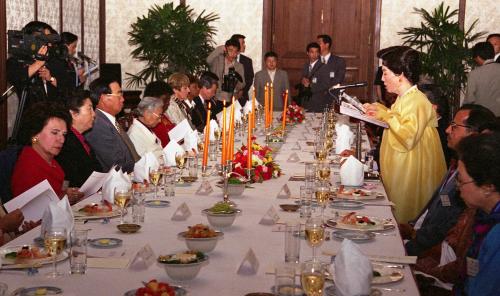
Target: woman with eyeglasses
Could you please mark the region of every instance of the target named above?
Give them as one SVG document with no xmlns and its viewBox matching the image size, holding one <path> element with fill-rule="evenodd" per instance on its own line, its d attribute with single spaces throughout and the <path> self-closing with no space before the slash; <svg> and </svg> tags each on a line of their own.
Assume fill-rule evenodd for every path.
<svg viewBox="0 0 500 296">
<path fill-rule="evenodd" d="M 153 152 L 158 159 L 162 156 L 162 147 L 160 139 L 156 136 L 152 130 L 154 128 L 160 123 L 163 109 L 163 102 L 161 99 L 153 97 L 144 97 L 140 102 L 134 112 L 135 117 L 132 124 L 127 133 L 137 152 L 141 157 L 148 152 Z"/>
<path fill-rule="evenodd" d="M 500 295 L 500 136 L 498 132 L 473 135 L 462 140 L 459 145 L 458 152 L 459 157 L 457 185 L 460 189 L 461 196 L 469 208 L 476 208 L 477 212 L 472 230 L 472 244 L 468 250 L 464 269 L 462 272 L 463 284 L 457 287 L 458 293 L 455 295 L 466 295 L 470 296 L 477 295 Z"/>
<path fill-rule="evenodd" d="M 389 127 L 383 133 L 380 154 L 381 174 L 385 188 L 389 198 L 395 205 L 395 215 L 398 223 L 405 223 L 418 215 L 430 198 L 446 172 L 446 165 L 437 128 L 438 124 L 436 113 L 428 99 L 417 87 L 420 71 L 420 61 L 418 52 L 408 47 L 402 46 L 395 46 L 381 51 L 378 55 L 382 60 L 383 80 L 388 92 L 399 95 L 390 109 L 378 103 L 366 104 L 367 114 L 387 123 Z"/>
</svg>

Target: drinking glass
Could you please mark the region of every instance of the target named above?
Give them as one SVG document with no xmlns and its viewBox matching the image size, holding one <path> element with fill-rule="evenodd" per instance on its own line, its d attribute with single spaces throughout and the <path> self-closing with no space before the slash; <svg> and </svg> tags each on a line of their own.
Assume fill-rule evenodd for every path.
<svg viewBox="0 0 500 296">
<path fill-rule="evenodd" d="M 149 168 L 149 182 L 153 184 L 155 188 L 154 199 L 157 200 L 158 185 L 162 177 L 162 170 L 153 168 Z"/>
<path fill-rule="evenodd" d="M 309 261 L 302 264 L 301 271 L 301 281 L 302 287 L 307 296 L 319 296 L 323 295 L 323 290 L 325 279 L 325 273 L 326 269 L 325 264 L 318 261 Z"/>
<path fill-rule="evenodd" d="M 124 222 L 123 218 L 124 216 L 125 207 L 127 206 L 131 199 L 132 195 L 132 191 L 130 187 L 126 187 L 125 186 L 121 187 L 115 187 L 114 190 L 114 204 L 118 206 L 120 209 L 120 224 L 123 224 Z"/>
<path fill-rule="evenodd" d="M 144 223 L 145 219 L 145 201 L 146 195 L 144 192 L 134 191 L 134 197 L 132 209 L 132 215 L 133 223 L 139 224 L 140 223 Z"/>
<path fill-rule="evenodd" d="M 85 274 L 87 267 L 87 238 L 88 230 L 72 230 L 70 237 L 70 274 Z"/>
<path fill-rule="evenodd" d="M 301 218 L 310 218 L 312 214 L 312 192 L 313 192 L 312 188 L 304 185 L 305 186 L 300 186 L 300 210 L 299 208 Z"/>
<path fill-rule="evenodd" d="M 316 177 L 317 164 L 315 163 L 306 163 L 305 168 L 305 180 L 310 181 L 314 181 Z"/>
<path fill-rule="evenodd" d="M 62 276 L 63 274 L 57 271 L 57 256 L 62 253 L 66 246 L 67 234 L 66 228 L 60 227 L 53 227 L 48 230 L 45 234 L 44 239 L 44 243 L 47 254 L 51 256 L 53 260 L 53 271 L 46 275 L 51 278 L 56 278 Z"/>
<path fill-rule="evenodd" d="M 8 285 L 6 283 L 0 282 L 0 296 L 5 296 L 7 293 L 8 289 Z"/>
<path fill-rule="evenodd" d="M 320 180 L 324 182 L 329 181 L 331 172 L 330 165 L 328 162 L 323 161 L 318 163 L 318 176 Z"/>
<path fill-rule="evenodd" d="M 315 148 L 315 159 L 319 161 L 321 161 L 325 160 L 327 155 L 327 151 L 325 147 L 324 141 L 320 141 L 322 142 L 316 143 Z"/>
<path fill-rule="evenodd" d="M 329 199 L 330 188 L 325 184 L 320 184 L 316 187 L 315 192 L 315 196 L 318 203 L 321 207 L 321 218 L 323 221 L 324 215 L 324 210 Z"/>
<path fill-rule="evenodd" d="M 300 229 L 301 223 L 287 223 L 285 231 L 285 262 L 299 263 L 300 255 Z"/>
<path fill-rule="evenodd" d="M 182 183 L 182 172 L 185 166 L 186 158 L 186 153 L 182 152 L 184 153 L 176 153 L 175 159 L 177 168 L 179 168 L 180 172 L 179 173 L 180 183 Z"/>
<path fill-rule="evenodd" d="M 191 156 L 187 157 L 187 164 L 189 177 L 193 177 L 193 178 L 197 177 L 198 171 L 198 160 L 197 156 Z"/>
<path fill-rule="evenodd" d="M 295 282 L 295 264 L 285 263 L 280 263 L 275 268 L 275 279 L 274 294 L 278 296 L 295 296 L 295 291 L 296 287 Z"/>
<path fill-rule="evenodd" d="M 316 247 L 320 246 L 322 243 L 324 239 L 324 231 L 323 218 L 320 219 L 316 217 L 315 218 L 311 218 L 306 221 L 305 228 L 305 235 L 309 245 L 312 247 L 313 251 L 313 260 L 316 260 Z"/>
</svg>

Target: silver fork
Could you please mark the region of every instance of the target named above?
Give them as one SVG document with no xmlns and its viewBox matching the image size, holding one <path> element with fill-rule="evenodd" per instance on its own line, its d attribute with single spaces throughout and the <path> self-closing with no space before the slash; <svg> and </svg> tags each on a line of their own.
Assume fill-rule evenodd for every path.
<svg viewBox="0 0 500 296">
<path fill-rule="evenodd" d="M 376 289 L 387 291 L 402 293 L 404 293 L 407 291 L 403 288 L 392 288 L 380 287 L 376 287 Z"/>
</svg>

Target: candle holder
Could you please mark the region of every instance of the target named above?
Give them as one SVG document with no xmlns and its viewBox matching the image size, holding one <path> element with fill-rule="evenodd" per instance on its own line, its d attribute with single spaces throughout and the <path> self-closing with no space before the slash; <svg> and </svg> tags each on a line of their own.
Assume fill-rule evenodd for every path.
<svg viewBox="0 0 500 296">
<path fill-rule="evenodd" d="M 207 165 L 203 166 L 202 164 L 201 169 L 201 174 L 202 178 L 206 178 L 211 175 L 210 174 L 209 168 L 211 168 Z"/>
<path fill-rule="evenodd" d="M 254 170 L 256 169 L 252 168 L 247 168 L 246 167 L 245 172 L 247 176 L 247 181 L 248 183 L 252 183 L 252 175 L 254 174 Z"/>
<path fill-rule="evenodd" d="M 228 186 L 228 182 L 232 172 L 232 162 L 231 160 L 227 160 L 225 165 L 224 165 L 222 170 L 223 180 L 223 202 L 228 204 L 233 207 L 235 206 L 235 203 L 229 200 Z"/>
</svg>

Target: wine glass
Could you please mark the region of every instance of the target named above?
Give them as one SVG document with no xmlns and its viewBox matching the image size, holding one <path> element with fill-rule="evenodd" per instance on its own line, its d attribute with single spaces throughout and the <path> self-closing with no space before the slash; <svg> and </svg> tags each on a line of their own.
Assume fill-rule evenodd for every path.
<svg viewBox="0 0 500 296">
<path fill-rule="evenodd" d="M 318 163 L 318 176 L 320 180 L 324 182 L 329 181 L 331 173 L 330 164 L 327 162 L 323 161 Z"/>
<path fill-rule="evenodd" d="M 124 223 L 123 219 L 125 208 L 128 204 L 130 201 L 132 197 L 132 191 L 130 187 L 115 187 L 114 190 L 114 204 L 118 206 L 120 209 L 120 224 Z"/>
<path fill-rule="evenodd" d="M 323 295 L 323 290 L 325 279 L 325 273 L 326 269 L 324 264 L 318 261 L 308 261 L 303 263 L 301 269 L 301 281 L 302 287 L 307 296 L 319 296 Z"/>
<path fill-rule="evenodd" d="M 325 142 L 323 141 L 319 141 L 321 142 L 317 142 L 315 146 L 315 159 L 319 161 L 321 161 L 325 160 L 327 155 L 327 151 L 325 146 Z"/>
<path fill-rule="evenodd" d="M 316 260 L 316 247 L 317 247 L 322 244 L 322 243 L 324 239 L 324 230 L 323 219 L 320 219 L 316 217 L 307 220 L 305 226 L 305 235 L 309 245 L 312 247 L 313 251 L 313 260 Z"/>
<path fill-rule="evenodd" d="M 321 207 L 321 218 L 323 221 L 324 215 L 324 210 L 329 199 L 330 188 L 325 184 L 320 184 L 316 187 L 315 192 L 315 196 L 318 203 Z M 320 173 L 321 175 L 321 170 Z"/>
<path fill-rule="evenodd" d="M 155 190 L 154 199 L 157 200 L 158 185 L 162 177 L 162 170 L 160 169 L 149 168 L 149 181 L 155 186 Z"/>
<path fill-rule="evenodd" d="M 185 166 L 186 157 L 186 153 L 176 153 L 175 159 L 177 168 L 181 169 L 180 170 L 179 174 L 180 182 L 182 182 L 182 173 Z"/>
<path fill-rule="evenodd" d="M 56 278 L 62 276 L 63 274 L 57 271 L 57 256 L 62 253 L 66 245 L 67 235 L 66 228 L 60 227 L 52 227 L 45 233 L 44 240 L 45 249 L 48 255 L 52 256 L 53 262 L 53 271 L 46 275 L 51 278 Z"/>
</svg>

